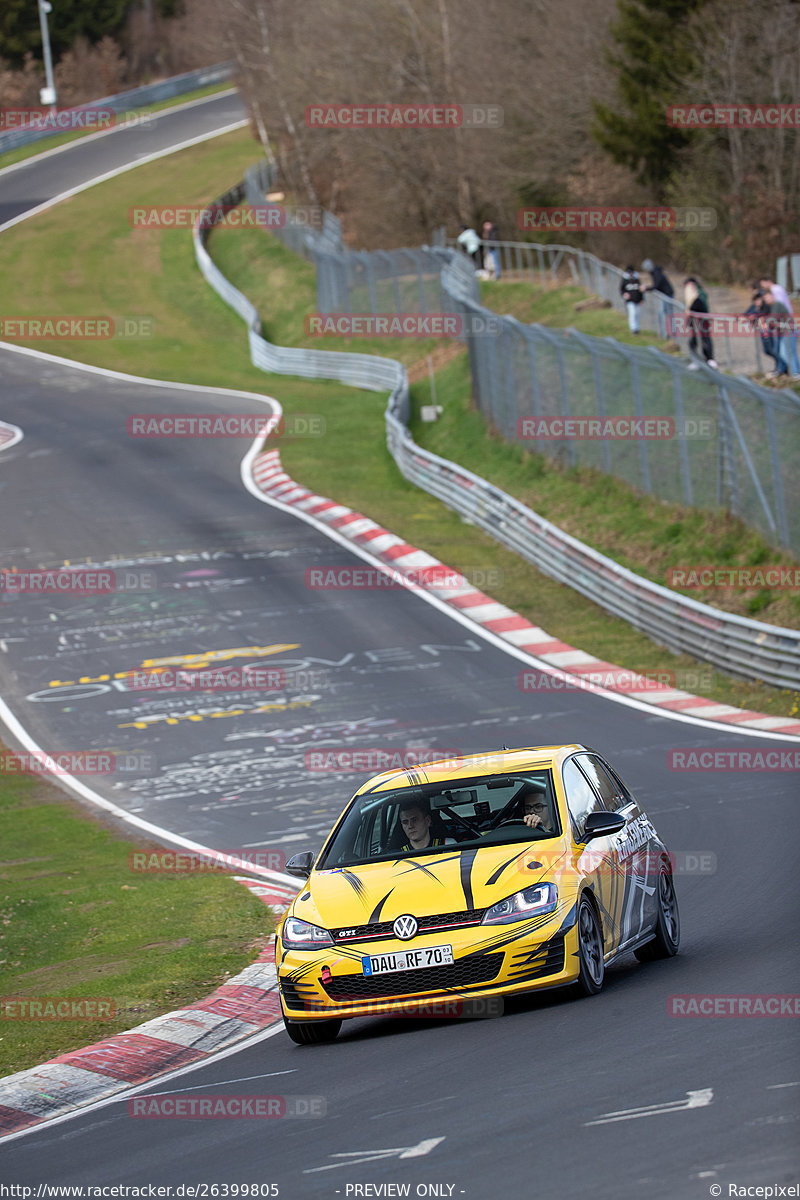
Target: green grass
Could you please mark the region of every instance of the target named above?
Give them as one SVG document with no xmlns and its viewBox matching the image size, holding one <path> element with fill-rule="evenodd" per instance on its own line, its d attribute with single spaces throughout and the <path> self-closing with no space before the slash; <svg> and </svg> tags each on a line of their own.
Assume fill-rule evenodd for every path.
<svg viewBox="0 0 800 1200">
<path fill-rule="evenodd" d="M 98 130 L 91 130 L 66 132 L 35 141 L 0 154 L 0 171 L 4 168 L 87 136 Z M 231 85 L 230 80 L 223 83 L 211 85 L 166 100 L 136 108 L 135 114 L 154 113 L 230 89 Z M 126 114 L 120 114 L 120 123 L 124 123 Z"/>
<path fill-rule="evenodd" d="M 666 353 L 675 354 L 679 352 L 675 343 L 646 330 L 635 336 L 629 331 L 626 316 L 610 307 L 576 311 L 575 305 L 589 299 L 589 293 L 578 285 L 561 283 L 544 286 L 531 282 L 501 282 L 482 281 L 480 287 L 482 304 L 496 312 L 513 316 L 524 323 L 537 323 L 548 327 L 562 329 L 572 327 L 582 333 L 597 337 L 612 337 L 623 343 L 640 347 L 655 346 Z"/>
<path fill-rule="evenodd" d="M 116 1014 L 113 1020 L 11 1020 L 0 1014 L 0 1076 L 23 1070 L 56 1055 L 89 1044 L 205 996 L 249 964 L 274 927 L 271 911 L 228 875 L 143 873 L 130 870 L 129 854 L 147 847 L 92 819 L 56 787 L 36 777 L 0 775 L 0 997 L 61 997 L 112 1000 Z"/>
<path fill-rule="evenodd" d="M 238 180 L 255 155 L 247 132 L 239 131 L 110 181 L 16 228 L 14 242 L 0 238 L 0 287 L 14 290 L 16 312 L 140 314 L 155 319 L 155 336 L 132 341 L 35 343 L 41 349 L 127 371 L 166 379 L 267 391 L 277 396 L 287 410 L 324 416 L 327 436 L 280 442 L 283 465 L 299 482 L 369 515 L 457 569 L 492 569 L 502 581 L 491 589 L 493 596 L 559 637 L 606 660 L 640 671 L 678 671 L 678 682 L 713 699 L 779 715 L 796 715 L 798 697 L 772 688 L 734 681 L 717 672 L 699 688 L 696 664 L 686 657 L 678 659 L 568 588 L 556 584 L 401 478 L 385 446 L 382 396 L 328 383 L 265 375 L 249 364 L 243 322 L 206 286 L 195 265 L 188 231 L 131 230 L 124 216 L 130 204 L 207 203 Z M 570 531 L 642 573 L 663 581 L 664 563 L 778 561 L 782 557 L 726 516 L 663 505 L 592 471 L 566 472 L 497 438 L 470 407 L 467 355 L 460 344 L 304 338 L 302 316 L 315 310 L 313 269 L 262 231 L 219 228 L 210 239 L 210 250 L 223 272 L 253 300 L 262 315 L 266 336 L 277 343 L 364 350 L 401 357 L 409 364 L 415 410 L 431 400 L 425 358 L 431 348 L 437 365 L 437 399 L 446 412 L 435 426 L 413 425 L 423 443 L 494 481 Z M 783 596 L 758 611 L 766 621 L 785 608 L 797 624 L 796 599 Z"/>
</svg>

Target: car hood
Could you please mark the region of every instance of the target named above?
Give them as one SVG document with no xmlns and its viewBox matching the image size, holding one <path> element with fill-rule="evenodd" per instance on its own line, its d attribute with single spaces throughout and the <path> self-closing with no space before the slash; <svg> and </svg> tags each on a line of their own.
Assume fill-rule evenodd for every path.
<svg viewBox="0 0 800 1200">
<path fill-rule="evenodd" d="M 339 928 L 392 920 L 406 912 L 418 917 L 486 908 L 508 896 L 556 873 L 567 852 L 561 839 L 555 838 L 534 846 L 518 844 L 466 849 L 453 848 L 436 855 L 402 858 L 384 862 L 312 872 L 307 886 L 292 906 L 293 915 L 326 928 Z"/>
</svg>

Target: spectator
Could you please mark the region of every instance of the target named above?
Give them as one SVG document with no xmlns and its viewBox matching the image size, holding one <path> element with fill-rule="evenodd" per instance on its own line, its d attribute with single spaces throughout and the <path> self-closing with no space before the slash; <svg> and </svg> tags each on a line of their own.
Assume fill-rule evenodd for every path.
<svg viewBox="0 0 800 1200">
<path fill-rule="evenodd" d="M 688 277 L 684 282 L 684 301 L 692 332 L 688 347 L 690 354 L 695 353 L 697 346 L 697 336 L 699 332 L 703 355 L 708 366 L 712 368 L 717 368 L 717 363 L 713 357 L 713 345 L 711 340 L 708 320 L 704 320 L 702 316 L 693 314 L 709 314 L 707 295 L 699 282 L 695 277 Z M 697 363 L 691 362 L 690 369 L 698 370 Z"/>
<path fill-rule="evenodd" d="M 798 354 L 798 334 L 792 320 L 791 327 L 785 335 L 785 341 L 787 365 L 793 380 L 800 380 L 800 362 Z M 775 301 L 785 306 L 790 315 L 794 317 L 791 301 L 785 289 L 766 277 L 760 280 L 760 286 L 763 291 L 771 293 Z"/>
<path fill-rule="evenodd" d="M 620 290 L 627 309 L 629 327 L 631 334 L 639 334 L 640 330 L 638 309 L 643 299 L 643 295 L 638 274 L 633 266 L 629 265 L 625 270 L 621 281 Z"/>
<path fill-rule="evenodd" d="M 490 276 L 493 276 L 498 281 L 501 277 L 501 263 L 499 245 L 499 234 L 496 226 L 487 220 L 483 224 L 482 231 L 485 250 L 484 257 L 484 267 Z"/>
<path fill-rule="evenodd" d="M 765 302 L 763 290 L 757 289 L 752 296 L 750 305 L 743 315 L 751 317 L 754 330 L 760 336 L 763 354 L 774 358 L 773 343 L 766 318 L 768 314 L 768 307 Z"/>
<path fill-rule="evenodd" d="M 474 229 L 465 225 L 461 226 L 462 231 L 457 240 L 461 248 L 471 257 L 476 269 L 481 269 L 482 264 L 480 252 L 481 248 L 481 241 Z"/>
<path fill-rule="evenodd" d="M 775 360 L 775 369 L 768 373 L 771 377 L 779 377 L 789 374 L 788 363 L 783 352 L 784 334 L 792 317 L 787 305 L 778 300 L 773 290 L 766 290 L 763 298 L 770 318 L 768 322 L 772 341 L 773 349 L 770 353 Z"/>
<path fill-rule="evenodd" d="M 650 272 L 652 280 L 652 285 L 644 289 L 644 292 L 657 291 L 670 298 L 674 298 L 674 290 L 670 281 L 661 266 L 653 264 L 652 260 L 646 259 L 642 264 L 642 269 Z"/>
</svg>

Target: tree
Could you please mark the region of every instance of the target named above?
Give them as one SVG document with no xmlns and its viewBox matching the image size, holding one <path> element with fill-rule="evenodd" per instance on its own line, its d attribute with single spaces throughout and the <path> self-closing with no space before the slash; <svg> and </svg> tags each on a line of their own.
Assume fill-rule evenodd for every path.
<svg viewBox="0 0 800 1200">
<path fill-rule="evenodd" d="M 678 152 L 690 143 L 693 134 L 667 124 L 666 108 L 673 104 L 687 102 L 683 80 L 693 71 L 695 60 L 689 29 L 691 17 L 703 7 L 705 0 L 619 0 L 617 21 L 611 26 L 611 34 L 620 50 L 609 55 L 609 64 L 616 73 L 617 106 L 596 103 L 593 135 L 599 146 L 617 163 L 633 170 L 641 183 L 650 184 L 660 196 L 676 164 Z"/>
<path fill-rule="evenodd" d="M 92 45 L 107 36 L 116 37 L 122 32 L 129 13 L 136 6 L 129 0 L 52 0 L 52 11 L 48 18 L 53 55 L 56 60 L 74 45 L 77 38 L 84 37 Z M 23 65 L 25 52 L 33 52 L 39 59 L 42 55 L 40 21 L 37 0 L 2 0 L 0 7 L 0 57 L 17 69 Z M 154 0 L 156 10 L 163 16 L 172 16 L 177 10 L 176 0 Z"/>
</svg>

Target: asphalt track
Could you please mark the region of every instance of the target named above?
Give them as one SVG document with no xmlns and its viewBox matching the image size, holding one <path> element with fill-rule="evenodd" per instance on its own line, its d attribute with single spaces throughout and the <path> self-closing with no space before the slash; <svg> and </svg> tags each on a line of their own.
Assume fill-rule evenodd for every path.
<svg viewBox="0 0 800 1200">
<path fill-rule="evenodd" d="M 0 690 L 18 718 L 46 749 L 111 748 L 133 769 L 90 781 L 99 792 L 171 830 L 217 846 L 314 847 L 361 776 L 308 770 L 306 754 L 319 747 L 424 747 L 478 751 L 503 746 L 579 740 L 598 747 L 617 765 L 672 850 L 708 856 L 676 880 L 683 924 L 682 953 L 670 962 L 641 966 L 632 959 L 611 971 L 603 994 L 581 1002 L 554 993 L 514 1003 L 499 1021 L 355 1021 L 331 1047 L 296 1048 L 279 1032 L 222 1059 L 146 1089 L 147 1093 L 306 1097 L 316 1116 L 258 1120 L 139 1120 L 119 1100 L 8 1141 L 0 1149 L 2 1183 L 75 1185 L 277 1184 L 283 1198 L 383 1194 L 466 1196 L 699 1197 L 795 1181 L 799 1074 L 790 1021 L 765 1018 L 677 1018 L 667 1013 L 670 995 L 795 994 L 797 778 L 792 772 L 675 773 L 666 764 L 673 747 L 770 748 L 771 741 L 679 723 L 579 692 L 555 696 L 518 691 L 519 661 L 410 592 L 318 593 L 304 585 L 308 567 L 353 563 L 350 553 L 314 528 L 244 492 L 238 475 L 243 441 L 139 440 L 125 437 L 125 417 L 142 412 L 263 411 L 257 403 L 115 380 L 0 349 L 0 416 L 24 429 L 25 439 L 0 457 L 4 558 L 22 569 L 89 560 L 153 573 L 155 589 L 85 598 L 18 596 L 0 605 Z M 167 698 L 118 690 L 77 693 L 71 681 L 126 672 L 155 657 L 255 648 L 230 662 L 281 664 L 295 684 L 267 698 L 217 696 L 209 714 L 193 695 Z M 6 176 L 32 204 L 47 198 L 45 184 L 20 170 Z M 70 163 L 86 146 L 52 157 L 64 172 L 59 191 L 81 182 Z M 185 111 L 177 141 L 207 131 L 184 123 L 187 111 L 207 122 L 207 105 Z"/>
</svg>

